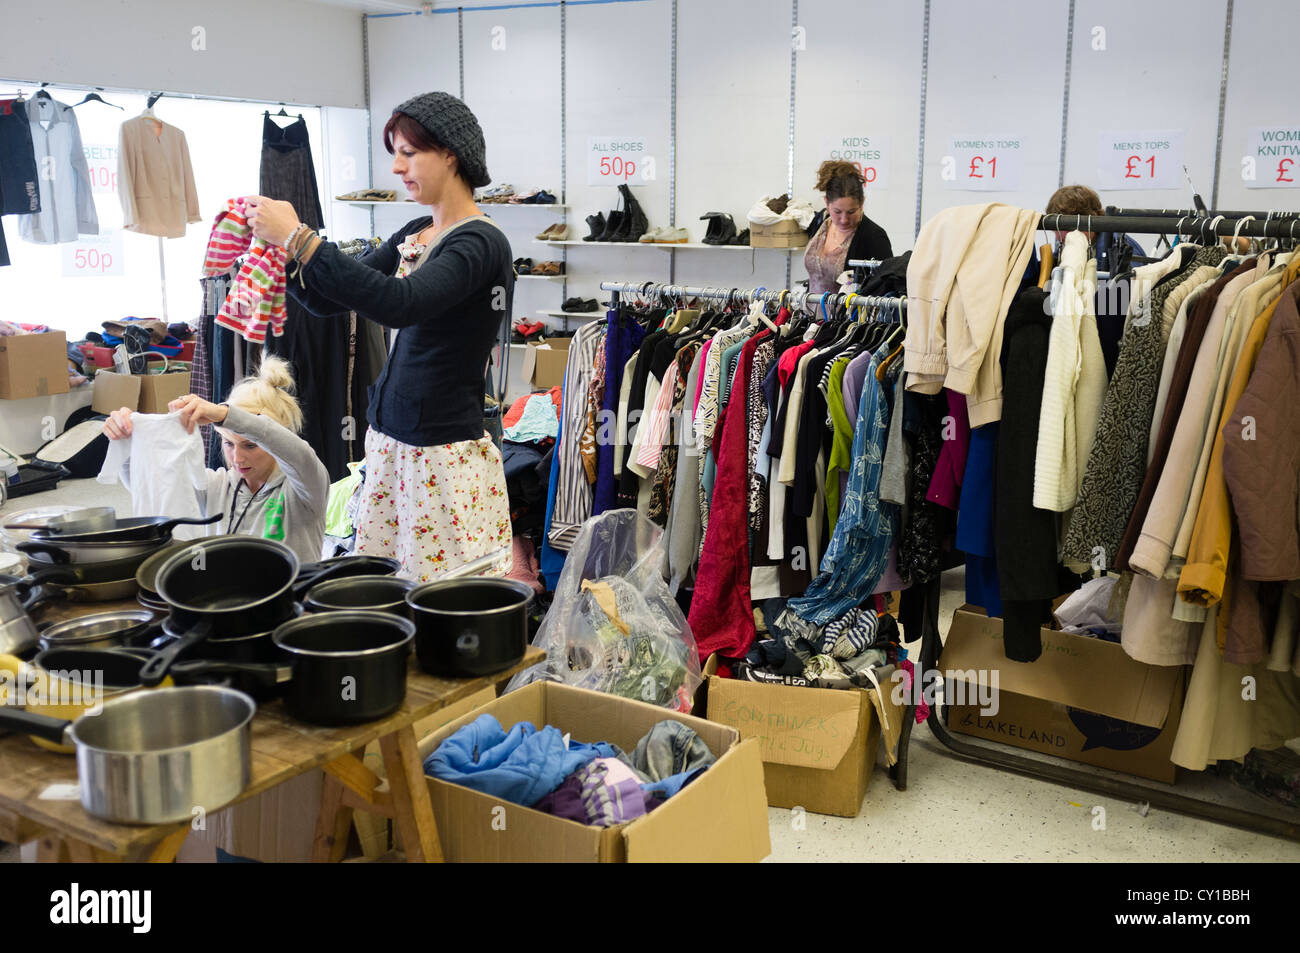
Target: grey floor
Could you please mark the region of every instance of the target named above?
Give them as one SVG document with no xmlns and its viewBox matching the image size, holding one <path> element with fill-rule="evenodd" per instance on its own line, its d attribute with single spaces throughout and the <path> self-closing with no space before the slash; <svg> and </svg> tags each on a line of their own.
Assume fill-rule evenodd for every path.
<svg viewBox="0 0 1300 953">
<path fill-rule="evenodd" d="M 769 808 L 772 851 L 770 862 L 886 861 L 1199 861 L 1203 862 L 1300 861 L 1300 844 L 1152 808 L 1143 813 L 1133 804 L 957 760 L 923 726 L 916 727 L 911 743 L 908 790 L 895 791 L 882 765 L 877 767 L 859 814 L 852 819 L 809 814 L 799 818 L 787 809 Z M 121 515 L 129 512 L 129 497 L 119 485 L 106 487 L 90 480 L 65 481 L 56 491 L 10 500 L 0 515 L 51 504 L 115 505 Z M 1174 790 L 1248 809 L 1279 813 L 1270 803 L 1215 778 L 1183 772 Z M 946 573 L 941 608 L 943 631 L 964 599 L 961 572 Z M 0 862 L 19 860 L 17 849 L 0 850 Z M 1104 808 L 1104 830 L 1094 823 L 1097 806 Z"/>
</svg>

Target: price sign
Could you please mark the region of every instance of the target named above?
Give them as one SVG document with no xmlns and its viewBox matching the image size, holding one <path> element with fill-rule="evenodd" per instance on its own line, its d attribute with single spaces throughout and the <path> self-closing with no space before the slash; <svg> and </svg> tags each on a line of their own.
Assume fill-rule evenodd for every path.
<svg viewBox="0 0 1300 953">
<path fill-rule="evenodd" d="M 1241 171 L 1243 182 L 1246 188 L 1300 188 L 1300 124 L 1279 124 L 1272 126 L 1251 128 Z"/>
<path fill-rule="evenodd" d="M 87 277 L 120 276 L 124 274 L 124 252 L 120 229 L 105 229 L 98 235 L 81 235 L 74 243 L 63 244 L 63 277 Z"/>
<path fill-rule="evenodd" d="M 863 178 L 864 190 L 879 190 L 887 188 L 891 150 L 891 139 L 887 136 L 845 135 L 829 138 L 824 144 L 822 153 L 825 158 L 852 162 Z"/>
<path fill-rule="evenodd" d="M 966 191 L 1015 191 L 1019 189 L 1023 163 L 1024 138 L 1018 135 L 957 136 L 948 141 L 948 149 L 941 161 L 941 177 L 946 189 Z"/>
<path fill-rule="evenodd" d="M 1185 184 L 1183 171 L 1184 155 L 1184 133 L 1180 130 L 1139 132 L 1104 132 L 1100 139 L 1097 177 L 1099 188 L 1106 190 L 1122 190 L 1181 189 Z"/>
<path fill-rule="evenodd" d="M 107 193 L 117 194 L 118 162 L 118 150 L 116 146 L 104 145 L 84 145 L 83 149 L 87 162 L 93 194 Z"/>
<path fill-rule="evenodd" d="M 588 138 L 587 185 L 600 185 L 641 184 L 649 175 L 647 169 L 651 170 L 645 137 L 629 136 L 601 136 Z"/>
</svg>

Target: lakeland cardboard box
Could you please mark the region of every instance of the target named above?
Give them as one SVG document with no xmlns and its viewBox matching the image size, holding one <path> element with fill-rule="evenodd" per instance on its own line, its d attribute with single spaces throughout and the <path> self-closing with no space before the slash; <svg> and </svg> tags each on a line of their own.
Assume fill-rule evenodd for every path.
<svg viewBox="0 0 1300 953">
<path fill-rule="evenodd" d="M 809 812 L 851 817 L 858 815 L 875 763 L 880 740 L 880 723 L 867 693 L 857 689 L 840 690 L 765 684 L 716 677 L 716 660 L 711 657 L 706 667 L 707 691 L 702 695 L 705 718 L 733 728 L 744 738 L 756 741 L 760 747 L 768 805 L 776 807 L 800 807 Z"/>
<path fill-rule="evenodd" d="M 750 247 L 783 248 L 804 247 L 809 243 L 809 237 L 804 229 L 794 219 L 784 219 L 772 225 L 750 224 Z"/>
<path fill-rule="evenodd" d="M 1042 628 L 1043 654 L 1033 663 L 1011 662 L 1004 656 L 1001 619 L 987 617 L 979 608 L 964 606 L 955 613 L 939 664 L 940 670 L 967 684 L 964 700 L 975 704 L 950 705 L 947 726 L 953 731 L 1168 783 L 1175 781 L 1175 765 L 1169 760 L 1181 713 L 1183 678 L 1182 668 L 1149 666 L 1131 659 L 1117 643 Z M 976 700 L 975 684 L 981 672 L 990 673 L 983 684 L 990 685 L 991 673 L 997 672 L 996 713 Z"/>
<path fill-rule="evenodd" d="M 636 701 L 557 684 L 537 682 L 510 693 L 450 723 L 420 744 L 422 758 L 462 725 L 485 713 L 493 714 L 507 731 L 521 720 L 540 726 L 550 724 L 584 742 L 609 741 L 628 751 L 658 722 L 670 718 L 693 727 L 718 758 L 702 775 L 649 815 L 609 828 L 592 827 L 517 805 L 431 777 L 427 779 L 443 853 L 449 862 L 757 862 L 771 853 L 761 760 L 756 742 L 742 740 L 734 729 Z"/>
<path fill-rule="evenodd" d="M 21 399 L 67 393 L 70 389 L 67 354 L 66 335 L 61 331 L 0 337 L 0 399 Z"/>
</svg>

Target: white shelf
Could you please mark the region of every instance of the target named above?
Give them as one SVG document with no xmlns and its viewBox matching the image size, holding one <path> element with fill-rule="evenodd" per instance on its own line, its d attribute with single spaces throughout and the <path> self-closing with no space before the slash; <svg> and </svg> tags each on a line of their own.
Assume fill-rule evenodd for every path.
<svg viewBox="0 0 1300 953">
<path fill-rule="evenodd" d="M 643 248 L 654 247 L 651 243 L 629 242 L 588 242 L 580 240 L 548 241 L 534 239 L 535 243 L 546 245 L 565 246 L 606 247 L 638 247 Z"/>
<path fill-rule="evenodd" d="M 332 200 L 338 203 L 362 207 L 383 206 L 407 206 L 416 207 L 419 203 L 410 200 L 390 201 L 366 200 L 348 200 L 336 198 Z"/>
<path fill-rule="evenodd" d="M 587 312 L 567 312 L 559 310 L 554 310 L 538 309 L 537 313 L 545 316 L 575 319 L 573 318 L 586 319 L 595 318 L 604 316 L 608 309 L 599 306 L 596 310 Z"/>
<path fill-rule="evenodd" d="M 484 211 L 501 208 L 545 209 L 558 211 L 563 210 L 567 210 L 571 207 L 567 204 L 551 203 L 490 203 L 481 201 L 477 203 Z"/>
<path fill-rule="evenodd" d="M 770 251 L 788 254 L 805 250 L 806 246 L 787 248 L 768 248 L 745 245 L 715 245 L 700 243 L 608 242 L 562 241 L 564 242 L 544 241 L 534 239 L 537 244 L 558 245 L 580 245 L 589 247 L 597 246 L 656 248 L 670 251 L 677 250 L 725 250 L 751 252 L 756 251 Z"/>
</svg>

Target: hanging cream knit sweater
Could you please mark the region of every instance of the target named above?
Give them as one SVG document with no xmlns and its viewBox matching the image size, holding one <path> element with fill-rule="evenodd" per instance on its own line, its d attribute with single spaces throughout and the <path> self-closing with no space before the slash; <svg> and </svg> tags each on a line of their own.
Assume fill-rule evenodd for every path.
<svg viewBox="0 0 1300 953">
<path fill-rule="evenodd" d="M 1087 257 L 1088 244 L 1084 233 L 1076 231 L 1066 237 L 1060 265 L 1054 274 L 1052 297 L 1053 313 L 1036 452 L 1033 504 L 1038 508 L 1061 513 L 1074 507 L 1096 431 L 1101 405 L 1107 385 L 1105 362 L 1100 344 L 1095 312 L 1096 261 Z"/>
</svg>

